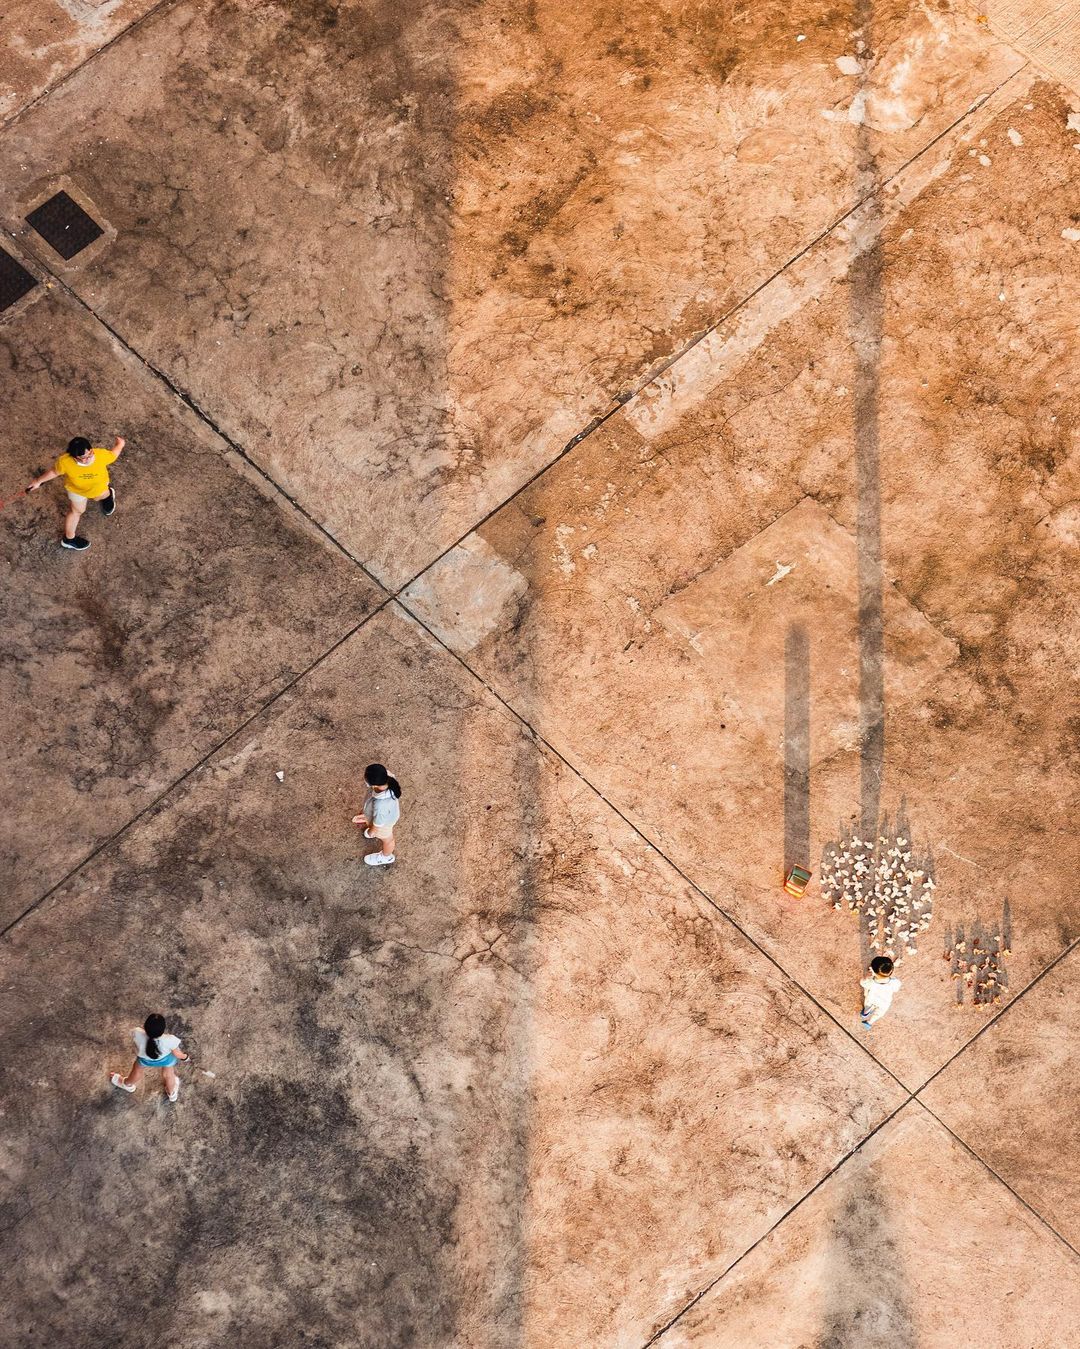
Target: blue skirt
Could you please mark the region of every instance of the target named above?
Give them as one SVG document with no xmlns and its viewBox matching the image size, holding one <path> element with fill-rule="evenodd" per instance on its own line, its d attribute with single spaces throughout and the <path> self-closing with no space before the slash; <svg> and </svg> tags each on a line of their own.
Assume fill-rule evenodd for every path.
<svg viewBox="0 0 1080 1349">
<path fill-rule="evenodd" d="M 142 1066 L 150 1068 L 162 1068 L 172 1066 L 179 1062 L 175 1055 L 171 1052 L 163 1058 L 155 1060 L 148 1059 L 140 1055 L 137 1055 L 137 1060 Z"/>
</svg>

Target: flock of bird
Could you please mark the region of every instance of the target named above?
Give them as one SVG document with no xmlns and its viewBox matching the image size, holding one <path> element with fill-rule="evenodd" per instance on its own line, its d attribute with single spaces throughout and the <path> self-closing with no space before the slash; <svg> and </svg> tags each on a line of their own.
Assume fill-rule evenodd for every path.
<svg viewBox="0 0 1080 1349">
<path fill-rule="evenodd" d="M 907 836 L 889 831 L 867 840 L 850 832 L 841 842 L 827 845 L 823 856 L 820 877 L 821 892 L 836 910 L 847 910 L 863 920 L 871 948 L 899 963 L 905 955 L 916 954 L 918 936 L 929 927 L 933 914 L 934 883 L 930 858 L 917 857 Z"/>
<path fill-rule="evenodd" d="M 885 819 L 876 838 L 863 839 L 850 830 L 840 841 L 825 845 L 820 872 L 820 891 L 836 911 L 846 910 L 862 922 L 869 946 L 875 953 L 890 956 L 896 964 L 917 952 L 917 940 L 932 922 L 935 885 L 931 856 L 917 854 L 906 832 L 906 822 L 897 821 L 894 827 Z M 1003 960 L 1009 956 L 1010 919 L 1007 902 L 997 931 L 990 932 L 978 921 L 966 932 L 964 926 L 946 931 L 944 957 L 950 964 L 950 975 L 957 982 L 956 1005 L 962 1005 L 966 995 L 975 1006 L 998 1003 L 1008 981 Z"/>
</svg>

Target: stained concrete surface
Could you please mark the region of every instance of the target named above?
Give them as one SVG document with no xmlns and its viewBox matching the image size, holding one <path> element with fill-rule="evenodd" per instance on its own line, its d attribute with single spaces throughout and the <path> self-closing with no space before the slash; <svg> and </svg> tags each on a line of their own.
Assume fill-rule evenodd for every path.
<svg viewBox="0 0 1080 1349">
<path fill-rule="evenodd" d="M 967 1139 L 1021 1197 L 1075 1247 L 1080 1246 L 1080 1202 L 1076 1192 L 1074 1163 L 1080 1144 L 1080 1123 L 1070 1082 L 1075 1070 L 1078 1014 L 1075 993 L 1078 957 L 1075 948 L 1050 970 L 1027 995 L 927 1087 L 923 1099 L 944 1122 Z"/>
<path fill-rule="evenodd" d="M 1008 1345 L 1053 1345 L 1080 1319 L 1080 1293 L 1075 1275 L 1076 1256 L 915 1103 L 892 1120 L 776 1232 L 715 1285 L 661 1343 L 674 1346 L 738 1346 L 814 1345 L 824 1349 L 879 1349 L 955 1343 L 957 1338 L 1001 1349 Z"/>
<path fill-rule="evenodd" d="M 152 10 L 162 0 L 9 0 L 3 11 L 4 44 L 0 54 L 0 118 L 9 118 L 72 72 L 80 64 Z"/>
<path fill-rule="evenodd" d="M 836 64 L 855 61 L 857 23 L 845 9 L 817 2 L 795 20 L 785 4 L 753 5 L 734 18 L 677 4 L 615 13 L 607 6 L 281 4 L 199 0 L 164 9 L 18 122 L 0 144 L 4 221 L 12 230 L 57 174 L 72 179 L 118 232 L 116 246 L 70 271 L 71 284 L 144 356 L 169 374 L 388 584 L 401 585 L 553 457 L 595 415 L 831 225 L 857 197 L 850 167 L 862 117 L 886 178 L 1023 64 L 950 6 L 882 5 L 875 21 L 873 69 L 860 80 Z M 140 79 L 124 78 L 137 57 Z"/>
<path fill-rule="evenodd" d="M 826 1344 L 1059 1344 L 1075 1322 L 1075 1210 L 1059 1160 L 1076 1149 L 1063 1081 L 1076 1074 L 1068 1014 L 1075 971 L 1075 549 L 1075 103 L 965 9 L 916 3 L 656 9 L 174 0 L 75 70 L 127 18 L 122 5 L 66 5 L 83 43 L 39 51 L 9 107 L 56 86 L 0 133 L 4 221 L 49 283 L 0 320 L 11 407 L 4 488 L 77 422 L 132 431 L 115 519 L 90 518 L 90 554 L 56 551 L 57 491 L 3 511 L 9 557 L 5 807 L 15 923 L 3 940 L 4 1303 L 16 1345 L 485 1345 Z M 778 889 L 785 844 L 809 833 L 811 859 L 865 809 L 867 782 L 935 859 L 936 915 L 890 1015 L 867 1037 L 856 1026 L 860 937 L 850 918 Z M 196 1056 L 174 1109 L 153 1082 L 128 1099 L 105 1085 L 151 1005 L 169 1012 Z M 372 874 L 352 826 L 363 763 L 387 759 L 406 785 L 398 864 Z M 958 1003 L 942 939 L 1009 927 L 1002 1005 Z M 107 236 L 66 265 L 23 226 L 24 212 L 61 185 L 92 211 Z M 866 563 L 881 568 L 882 742 L 867 695 Z M 468 535 L 389 608 L 361 567 L 398 586 Z M 790 698 L 797 683 L 810 724 L 800 773 Z M 625 398 L 625 405 L 512 501 L 514 491 Z M 810 654 L 801 685 L 784 661 L 795 628 Z"/>
<path fill-rule="evenodd" d="M 788 623 L 802 621 L 811 640 L 811 857 L 859 815 L 858 674 L 854 564 L 857 542 L 848 266 L 866 240 L 867 222 L 857 217 L 750 300 L 744 310 L 410 586 L 407 601 L 723 907 L 849 1025 L 858 1009 L 850 964 L 834 959 L 838 941 L 858 960 L 855 928 L 814 897 L 794 908 L 776 885 L 782 850 L 784 643 Z M 1073 683 L 1076 539 L 1067 525 L 1077 485 L 1072 339 L 1074 243 L 1061 236 L 1074 206 L 1068 104 L 1051 85 L 1025 80 L 973 115 L 968 126 L 898 176 L 881 220 L 884 302 L 881 372 L 882 511 L 886 577 L 884 806 L 895 810 L 906 797 L 915 835 L 933 845 L 943 923 L 997 914 L 1008 897 L 1025 935 L 1014 951 L 1010 988 L 1021 988 L 1079 934 L 1075 892 L 1066 880 L 1077 865 L 1074 707 L 1057 692 Z M 871 1035 L 872 1050 L 914 1090 L 972 1035 L 978 1023 L 951 1008 L 948 971 L 930 943 L 901 971 L 910 984 L 893 1017 Z M 472 592 L 486 597 L 482 614 L 461 600 Z"/>
<path fill-rule="evenodd" d="M 371 612 L 383 593 L 275 491 L 229 454 L 223 442 L 71 299 L 45 288 L 0 330 L 6 425 L 0 456 L 5 501 L 54 461 L 76 433 L 108 445 L 121 432 L 128 444 L 111 472 L 119 507 L 108 520 L 89 504 L 81 528 L 92 547 L 79 556 L 58 547 L 67 498 L 56 480 L 6 506 L 0 528 L 5 583 L 1 601 L 5 653 L 0 683 L 4 712 L 6 769 L 0 787 L 4 878 L 0 925 L 9 922 Z"/>
<path fill-rule="evenodd" d="M 15 1324 L 19 1337 L 104 1336 L 116 1315 L 95 1293 L 116 1283 L 141 1305 L 141 1333 L 184 1343 L 281 1344 L 312 1313 L 331 1344 L 642 1342 L 905 1099 L 904 1091 L 550 753 L 408 618 L 381 614 L 16 929 L 5 954 L 3 1013 L 9 1032 L 5 1090 L 9 1172 L 16 1195 L 44 1162 L 38 1139 L 79 1162 L 49 1179 L 49 1203 L 31 1214 L 16 1198 L 9 1217 L 22 1222 L 20 1279 L 64 1288 Z M 102 1092 L 106 1069 L 126 1060 L 131 1017 L 160 1002 L 178 1010 L 195 1055 L 217 1078 L 186 1083 L 181 1117 L 144 1089 L 131 1099 Z M 377 753 L 411 766 L 395 871 L 375 874 L 360 864 L 362 841 L 351 825 L 362 763 Z M 55 970 L 81 966 L 87 975 L 55 988 Z"/>
</svg>

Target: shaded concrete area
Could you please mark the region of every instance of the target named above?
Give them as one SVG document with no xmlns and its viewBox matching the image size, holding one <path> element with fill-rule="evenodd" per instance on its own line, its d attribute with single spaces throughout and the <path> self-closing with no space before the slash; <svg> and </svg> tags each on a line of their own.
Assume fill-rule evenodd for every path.
<svg viewBox="0 0 1080 1349">
<path fill-rule="evenodd" d="M 749 6 L 369 3 L 365 0 L 45 0 L 20 8 L 0 151 L 0 219 L 43 283 L 0 319 L 4 501 L 74 433 L 127 435 L 116 516 L 87 515 L 88 554 L 59 552 L 59 487 L 4 507 L 0 947 L 0 1278 L 5 1346 L 517 1349 L 668 1344 L 926 1349 L 968 1341 L 1058 1349 L 1077 1318 L 1073 989 L 1076 981 L 1076 508 L 1076 101 L 952 0 Z M 877 827 L 886 811 L 939 888 L 892 1011 L 867 1035 L 856 1024 L 870 925 L 779 889 L 785 860 L 820 869 L 823 844 Z M 171 1106 L 153 1072 L 130 1098 L 107 1084 L 130 1060 L 130 1031 L 152 1008 L 166 1012 L 194 1059 Z M 396 864 L 373 871 L 355 827 L 364 763 L 382 759 L 405 785 Z M 99 221 L 103 236 L 65 263 L 23 220 L 60 187 Z M 957 995 L 956 935 L 1000 955 L 1002 1005 Z"/>
<path fill-rule="evenodd" d="M 797 978 L 851 1025 L 858 1006 L 851 965 L 835 959 L 845 922 L 815 898 L 793 906 L 774 884 L 783 856 L 783 660 L 785 627 L 794 616 L 808 629 L 812 664 L 812 852 L 862 814 L 855 565 L 857 506 L 852 397 L 857 371 L 847 326 L 851 251 L 881 235 L 884 260 L 880 435 L 887 727 L 882 806 L 894 810 L 905 797 L 915 837 L 935 853 L 939 921 L 950 923 L 1011 898 L 1018 930 L 1009 988 L 1017 992 L 1076 936 L 1075 765 L 1072 706 L 1057 693 L 1072 682 L 1075 533 L 1069 526 L 1077 476 L 1070 346 L 1076 289 L 1066 284 L 1077 246 L 1066 238 L 1073 150 L 1067 103 L 1053 87 L 1022 77 L 894 182 L 881 218 L 857 216 L 756 296 L 728 323 L 408 588 L 408 602 Z M 914 1089 L 982 1024 L 954 1012 L 944 963 L 924 954 L 904 968 L 908 986 L 871 1046 Z M 482 612 L 461 598 L 484 595 Z"/>
<path fill-rule="evenodd" d="M 7 119 L 43 93 L 154 8 L 163 0 L 10 0 L 3 9 L 4 42 L 0 52 L 0 118 Z"/>
<path fill-rule="evenodd" d="M 795 24 L 786 5 L 757 5 L 732 18 L 675 4 L 616 16 L 607 6 L 281 4 L 198 0 L 164 10 L 21 120 L 0 143 L 5 223 L 13 230 L 58 174 L 68 176 L 118 232 L 115 246 L 70 269 L 71 282 L 130 343 L 182 387 L 385 582 L 400 586 L 547 463 L 595 416 L 832 225 L 857 199 L 852 147 L 869 136 L 885 179 L 1023 63 L 950 6 L 881 6 L 872 71 L 856 80 L 854 22 L 845 10 L 814 3 Z"/>
<path fill-rule="evenodd" d="M 5 877 L 0 926 L 10 921 L 362 620 L 382 598 L 379 589 L 235 455 L 174 395 L 152 378 L 76 303 L 42 287 L 38 299 L 0 328 L 0 362 L 6 395 L 7 431 L 0 454 L 4 500 L 54 461 L 74 434 L 85 434 L 104 445 L 122 431 L 128 446 L 111 471 L 119 506 L 108 520 L 91 503 L 80 528 L 91 541 L 89 552 L 77 556 L 58 547 L 67 499 L 58 480 L 12 503 L 3 511 L 0 541 L 7 581 L 0 601 L 6 653 L 0 676 L 6 763 L 0 794 L 4 822 L 0 852 Z"/>
<path fill-rule="evenodd" d="M 996 1346 L 1014 1343 L 1050 1348 L 1080 1316 L 1075 1255 L 915 1103 L 890 1122 L 780 1227 L 731 1271 L 662 1338 L 664 1346 L 738 1346 L 812 1345 L 819 1349 L 886 1349 L 890 1346 L 942 1345 L 961 1337 Z"/>
<path fill-rule="evenodd" d="M 926 1088 L 922 1096 L 929 1108 L 992 1165 L 1005 1181 L 1075 1248 L 1080 1247 L 1080 1204 L 1075 1183 L 1075 1161 L 1080 1145 L 1080 1125 L 1071 1088 L 1077 1069 L 1078 1021 L 1076 984 L 1080 953 L 1074 948 L 1024 997 Z"/>
<path fill-rule="evenodd" d="M 108 1344 L 118 1321 L 108 1299 L 121 1287 L 140 1308 L 140 1334 L 188 1343 L 279 1344 L 310 1320 L 331 1344 L 642 1343 L 897 1106 L 905 1094 L 563 765 L 540 749 L 465 671 L 406 618 L 382 613 L 10 934 L 3 969 L 8 1223 L 19 1224 L 20 1269 L 4 1291 L 20 1345 L 47 1331 L 55 1343 Z M 168 1007 L 210 1080 L 189 1072 L 175 1112 L 149 1086 L 130 1099 L 105 1088 L 105 1073 L 128 1056 L 129 1030 L 152 1004 Z M 376 874 L 359 864 L 362 841 L 350 825 L 361 766 L 377 753 L 410 766 L 396 869 Z M 378 689 L 379 707 L 351 696 L 355 688 Z"/>
</svg>

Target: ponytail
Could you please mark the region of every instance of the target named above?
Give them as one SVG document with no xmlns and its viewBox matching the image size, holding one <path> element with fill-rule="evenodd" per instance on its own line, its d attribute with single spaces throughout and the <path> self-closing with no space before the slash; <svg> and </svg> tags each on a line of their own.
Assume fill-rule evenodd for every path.
<svg viewBox="0 0 1080 1349">
<path fill-rule="evenodd" d="M 392 795 L 396 799 L 400 799 L 402 794 L 401 787 L 398 781 L 395 777 L 388 775 L 387 780 L 387 785 Z"/>
<path fill-rule="evenodd" d="M 157 1059 L 161 1057 L 158 1044 L 158 1037 L 164 1034 L 167 1026 L 164 1017 L 159 1014 L 150 1014 L 144 1024 L 144 1030 L 147 1036 L 145 1052 L 145 1057 L 149 1059 Z"/>
</svg>

